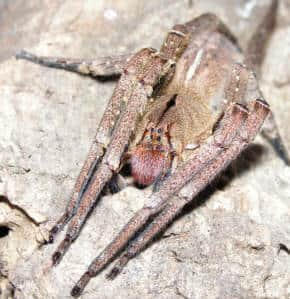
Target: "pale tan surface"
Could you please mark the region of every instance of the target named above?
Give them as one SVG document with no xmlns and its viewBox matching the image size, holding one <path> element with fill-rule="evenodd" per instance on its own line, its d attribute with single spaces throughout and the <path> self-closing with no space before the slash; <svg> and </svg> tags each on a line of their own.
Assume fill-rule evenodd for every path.
<svg viewBox="0 0 290 299">
<path fill-rule="evenodd" d="M 189 6 L 189 1 L 56 1 L 19 1 L 14 1 L 13 9 L 0 3 L 0 45 L 1 66 L 0 71 L 0 195 L 7 197 L 9 202 L 0 202 L 0 225 L 8 225 L 11 229 L 9 236 L 0 239 L 0 275 L 9 279 L 0 279 L 1 297 L 8 298 L 8 280 L 15 286 L 15 298 L 69 298 L 70 288 L 93 259 L 144 201 L 144 191 L 127 188 L 117 195 L 104 197 L 89 219 L 81 234 L 59 266 L 51 271 L 46 271 L 47 262 L 56 245 L 51 245 L 38 249 L 38 243 L 50 225 L 63 211 L 105 105 L 115 83 L 102 83 L 58 70 L 52 70 L 8 57 L 17 49 L 23 47 L 38 54 L 86 57 L 133 51 L 146 46 L 159 47 L 165 33 L 174 23 L 187 21 L 202 12 L 210 11 L 218 14 L 231 28 L 244 45 L 257 24 L 262 10 L 270 1 L 193 1 L 194 5 Z M 106 281 L 103 272 L 89 284 L 82 298 L 286 298 L 290 298 L 290 171 L 273 153 L 270 147 L 259 137 L 256 142 L 263 145 L 263 151 L 246 155 L 252 162 L 240 159 L 243 170 L 221 190 L 215 191 L 202 206 L 179 218 L 165 233 L 161 239 L 128 264 L 123 274 L 112 282 Z M 290 130 L 289 126 L 290 110 L 290 2 L 282 0 L 279 10 L 278 27 L 270 41 L 263 69 L 262 89 L 276 114 L 283 136 L 290 148 Z M 279 250 L 279 244 L 283 244 L 283 250 Z"/>
</svg>

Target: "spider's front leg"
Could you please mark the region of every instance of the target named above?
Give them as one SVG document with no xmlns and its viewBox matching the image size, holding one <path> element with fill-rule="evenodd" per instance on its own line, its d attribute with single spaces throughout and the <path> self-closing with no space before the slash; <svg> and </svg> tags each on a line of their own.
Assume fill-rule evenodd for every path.
<svg viewBox="0 0 290 299">
<path fill-rule="evenodd" d="M 222 151 L 229 146 L 243 124 L 248 113 L 244 107 L 238 104 L 234 104 L 227 112 L 221 121 L 220 126 L 210 143 L 204 145 L 194 153 L 191 159 L 189 160 L 171 176 L 165 181 L 158 192 L 153 193 L 148 202 L 140 211 L 138 211 L 113 241 L 92 263 L 85 274 L 81 278 L 72 291 L 72 296 L 78 296 L 92 277 L 98 274 L 115 256 L 121 249 L 125 247 L 129 240 L 147 223 L 149 219 L 157 214 L 164 209 L 168 200 L 174 193 L 179 191 L 189 180 L 203 171 L 207 165 L 208 165 L 218 157 Z M 150 229 L 142 234 L 138 240 L 147 243 L 151 238 Z M 152 227 L 152 231 L 158 230 L 159 224 Z M 139 246 L 136 242 L 133 247 L 138 250 Z M 124 257 L 119 262 L 124 265 Z M 115 269 L 113 273 L 119 272 Z M 128 256 L 132 257 L 131 252 Z"/>
<path fill-rule="evenodd" d="M 147 50 L 142 50 L 133 57 L 128 64 L 116 87 L 110 100 L 107 106 L 98 128 L 96 135 L 92 144 L 86 160 L 76 181 L 71 198 L 65 212 L 53 227 L 50 232 L 50 241 L 52 241 L 56 233 L 63 228 L 66 223 L 74 216 L 80 204 L 83 195 L 89 183 L 109 144 L 113 133 L 114 128 L 122 113 L 126 105 L 125 99 L 129 99 L 132 91 L 133 83 L 135 79 L 130 71 L 130 70 L 143 61 L 145 56 L 148 55 Z"/>
</svg>

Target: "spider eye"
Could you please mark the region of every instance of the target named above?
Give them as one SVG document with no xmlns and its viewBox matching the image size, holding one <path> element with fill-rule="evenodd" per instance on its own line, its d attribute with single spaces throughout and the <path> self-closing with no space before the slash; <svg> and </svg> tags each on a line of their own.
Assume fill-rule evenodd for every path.
<svg viewBox="0 0 290 299">
<path fill-rule="evenodd" d="M 157 138 L 158 143 L 159 142 L 161 141 L 161 137 L 159 135 Z"/>
<path fill-rule="evenodd" d="M 160 129 L 159 127 L 157 130 L 157 134 L 158 132 L 160 134 L 162 131 L 161 127 Z"/>
<path fill-rule="evenodd" d="M 152 127 L 150 130 L 151 134 L 152 133 L 154 132 L 154 128 Z"/>
</svg>

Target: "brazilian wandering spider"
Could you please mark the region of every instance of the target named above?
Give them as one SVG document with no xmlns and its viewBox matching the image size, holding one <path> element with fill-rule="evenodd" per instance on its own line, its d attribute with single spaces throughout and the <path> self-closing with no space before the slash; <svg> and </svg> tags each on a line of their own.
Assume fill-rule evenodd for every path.
<svg viewBox="0 0 290 299">
<path fill-rule="evenodd" d="M 259 89 L 255 74 L 252 70 L 257 68 L 259 60 L 257 53 L 272 25 L 276 2 L 273 0 L 273 6 L 261 25 L 264 33 L 253 36 L 243 56 L 235 39 L 228 29 L 214 15 L 206 14 L 182 25 L 175 25 L 168 34 L 160 50 L 142 49 L 136 54 L 85 61 L 61 58 L 38 57 L 23 51 L 16 57 L 30 60 L 48 66 L 66 69 L 95 77 L 122 74 L 102 119 L 87 159 L 78 178 L 66 211 L 50 232 L 50 241 L 68 223 L 67 234 L 52 257 L 54 266 L 58 263 L 78 234 L 97 198 L 107 183 L 111 181 L 126 163 L 130 163 L 133 177 L 141 185 L 156 185 L 152 193 L 142 209 L 138 211 L 113 241 L 93 262 L 72 290 L 72 295 L 77 297 L 92 277 L 98 274 L 120 251 L 124 250 L 108 277 L 113 278 L 119 273 L 129 260 L 141 251 L 159 231 L 163 230 L 189 202 L 217 176 L 254 138 L 259 131 L 270 110 Z M 270 116 L 262 132 L 276 146 L 281 140 Z M 141 233 L 137 234 L 154 216 L 154 220 Z M 129 240 L 133 240 L 128 247 Z"/>
</svg>

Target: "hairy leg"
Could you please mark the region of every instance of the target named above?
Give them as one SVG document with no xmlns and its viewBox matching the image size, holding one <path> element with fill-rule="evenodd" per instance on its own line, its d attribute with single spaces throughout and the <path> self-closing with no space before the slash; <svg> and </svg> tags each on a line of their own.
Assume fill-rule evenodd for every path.
<svg viewBox="0 0 290 299">
<path fill-rule="evenodd" d="M 130 72 L 125 69 L 125 71 L 118 82 L 110 99 L 100 123 L 95 137 L 86 160 L 76 181 L 73 192 L 65 212 L 56 223 L 51 230 L 50 235 L 50 241 L 52 241 L 56 233 L 61 230 L 64 226 L 75 214 L 80 204 L 82 197 L 90 182 L 95 171 L 103 156 L 112 136 L 114 127 L 120 117 L 121 114 L 126 107 L 126 102 L 123 100 L 129 98 L 132 91 L 130 88 L 135 79 Z M 144 50 L 143 50 L 133 56 L 128 64 L 127 68 L 133 68 L 138 65 L 141 64 L 144 59 Z"/>
</svg>

